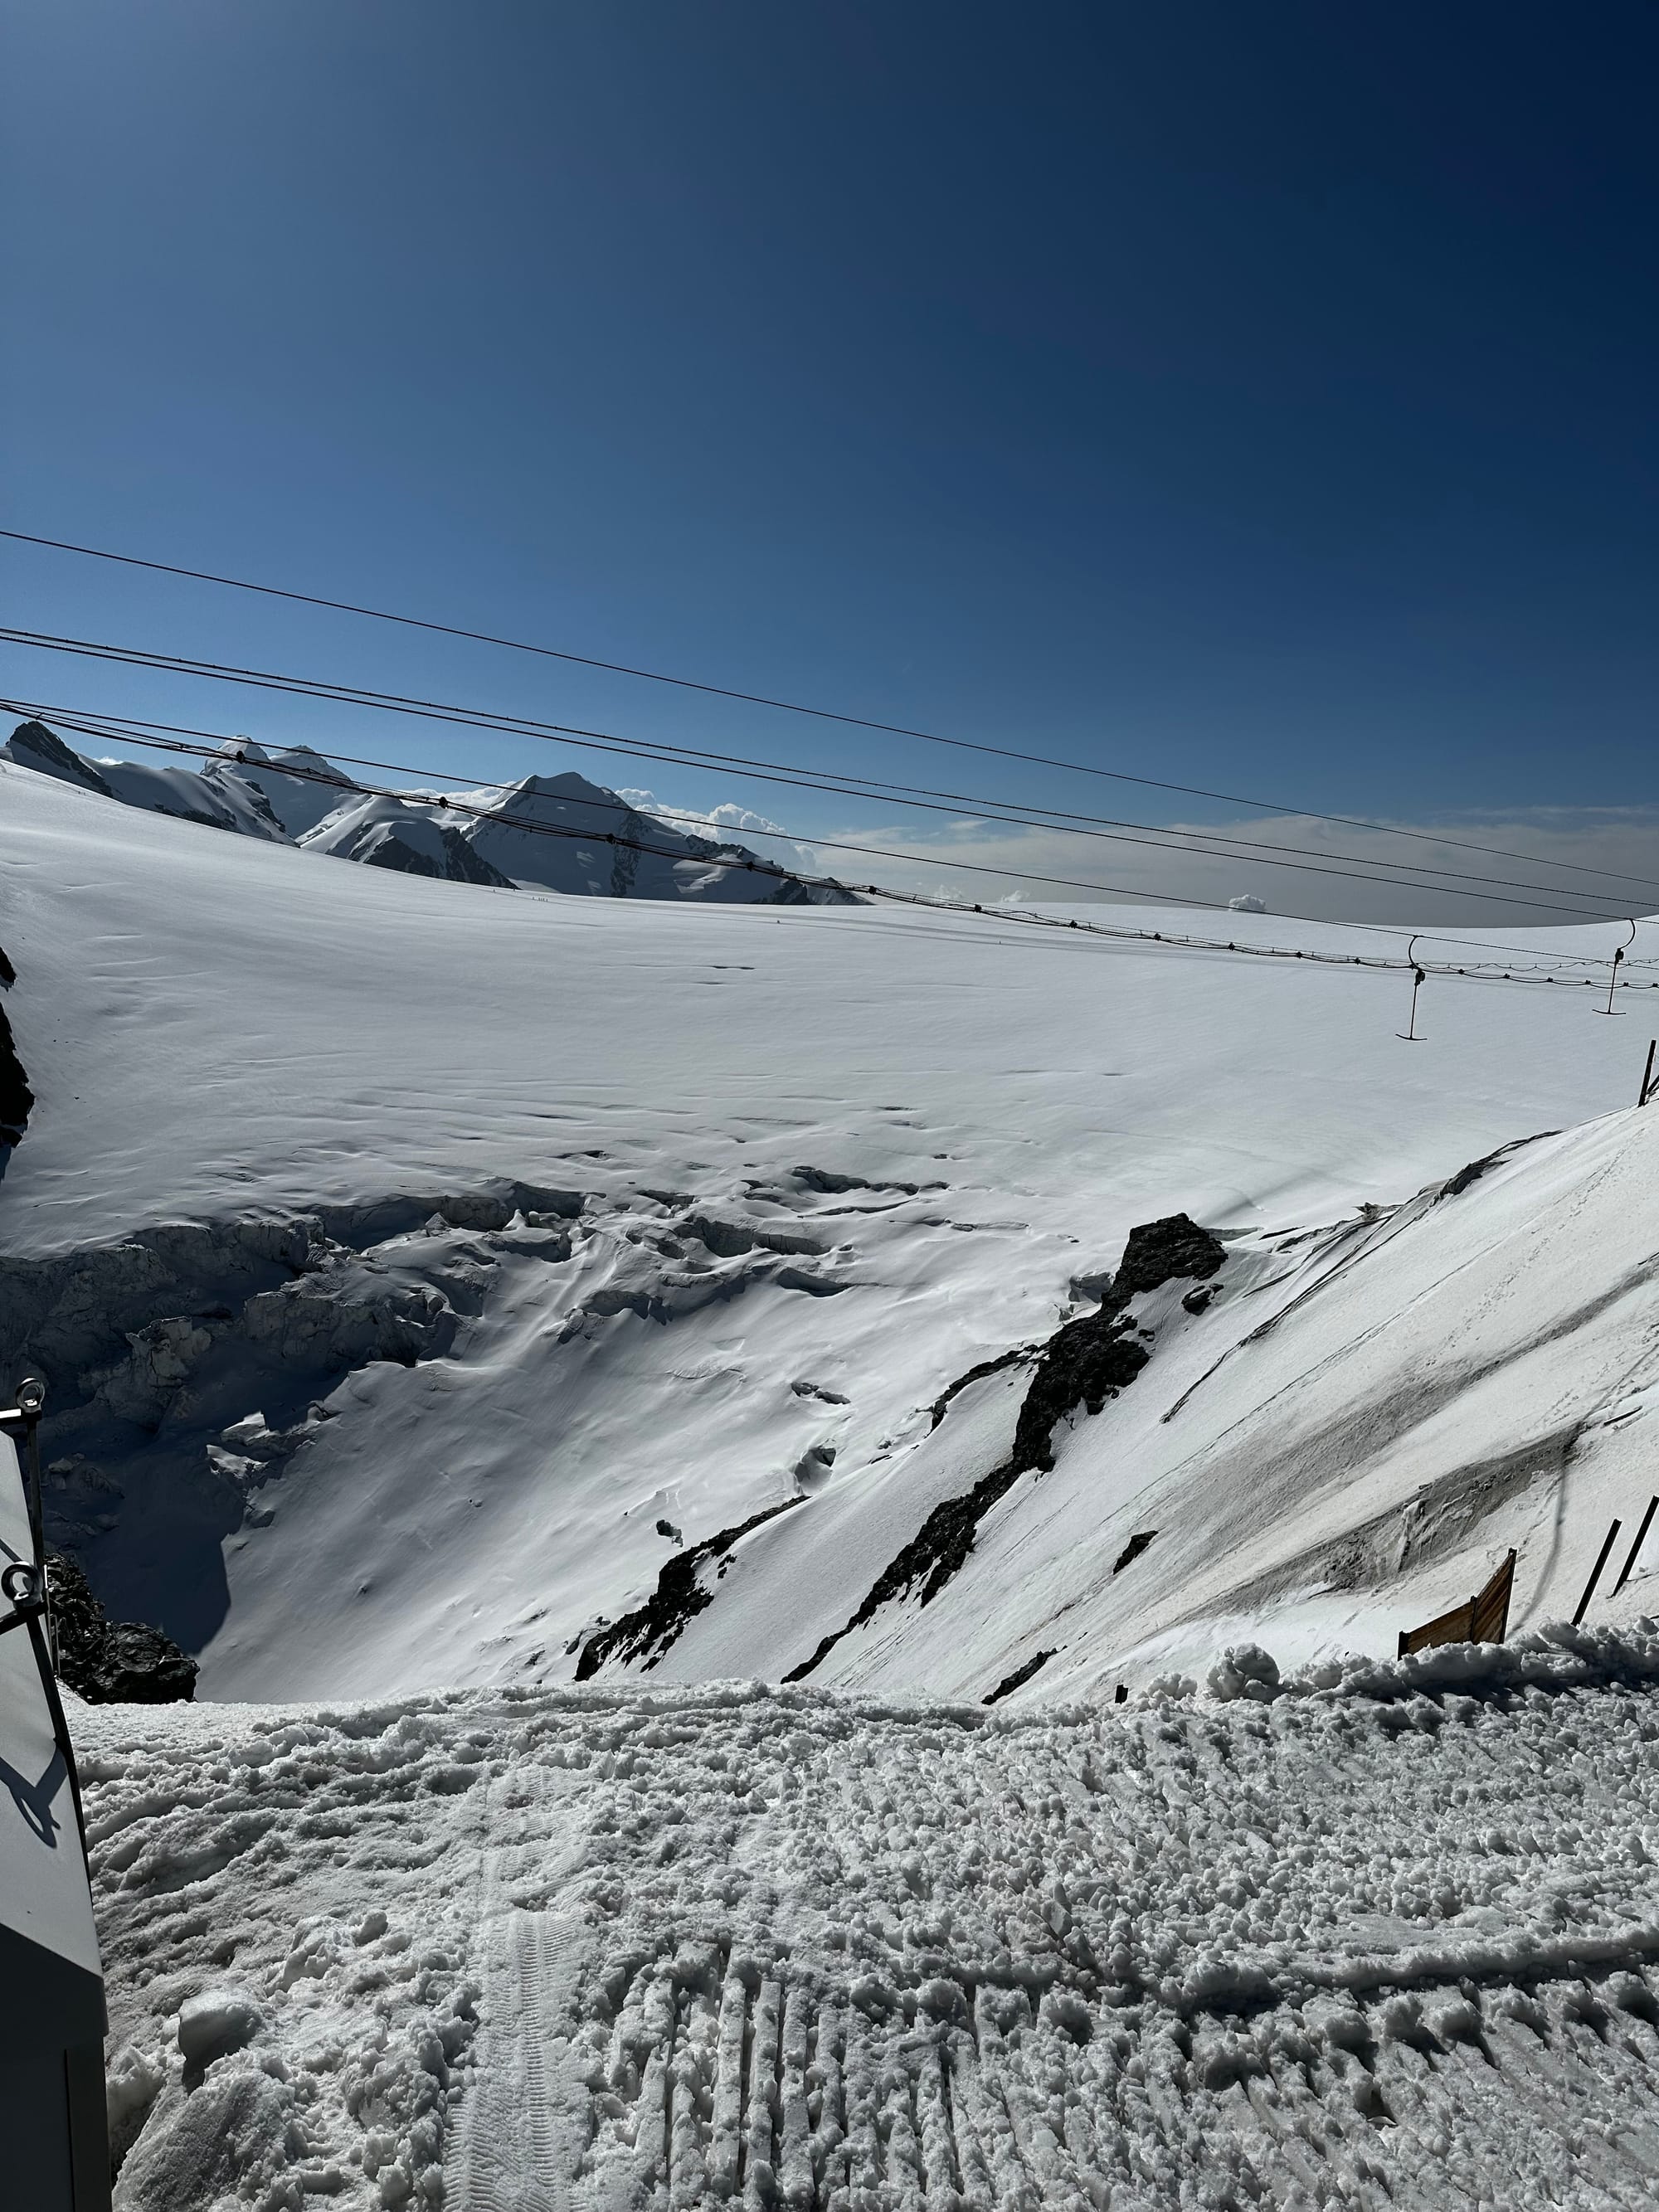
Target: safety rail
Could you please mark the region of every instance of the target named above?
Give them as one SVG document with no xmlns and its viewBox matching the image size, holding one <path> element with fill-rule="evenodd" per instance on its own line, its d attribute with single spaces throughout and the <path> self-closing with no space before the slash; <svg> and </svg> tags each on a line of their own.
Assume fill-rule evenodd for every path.
<svg viewBox="0 0 1659 2212">
<path fill-rule="evenodd" d="M 86 1829 L 77 1767 L 58 1682 L 56 1644 L 52 1628 L 50 1587 L 46 1570 L 38 1431 L 46 1399 L 45 1384 L 31 1376 L 18 1384 L 15 1406 L 0 1409 L 0 1433 L 21 1435 L 24 1449 L 20 1457 L 33 1559 L 11 1561 L 0 1573 L 0 1594 L 12 1608 L 0 1616 L 0 1638 L 19 1628 L 27 1632 L 32 1645 L 56 1743 L 64 1759 L 84 1858 L 87 1851 Z"/>
</svg>

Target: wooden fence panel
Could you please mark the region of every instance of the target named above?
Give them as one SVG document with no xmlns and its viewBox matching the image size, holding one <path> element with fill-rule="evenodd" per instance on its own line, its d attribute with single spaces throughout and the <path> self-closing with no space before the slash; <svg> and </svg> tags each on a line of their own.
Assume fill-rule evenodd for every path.
<svg viewBox="0 0 1659 2212">
<path fill-rule="evenodd" d="M 1511 1598 L 1516 1553 L 1513 1548 L 1473 1602 L 1471 1641 L 1498 1644 L 1504 1640 Z"/>
<path fill-rule="evenodd" d="M 1400 1632 L 1397 1656 L 1402 1657 L 1418 1650 L 1462 1642 L 1500 1643 L 1505 1638 L 1516 1556 L 1512 1548 L 1483 1589 L 1474 1597 L 1419 1627 Z"/>
</svg>

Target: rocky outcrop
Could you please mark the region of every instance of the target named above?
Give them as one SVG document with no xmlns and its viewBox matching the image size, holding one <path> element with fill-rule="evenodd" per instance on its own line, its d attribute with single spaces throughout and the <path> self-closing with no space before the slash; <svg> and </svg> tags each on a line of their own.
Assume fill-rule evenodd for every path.
<svg viewBox="0 0 1659 2212">
<path fill-rule="evenodd" d="M 18 764 L 110 798 L 115 796 L 106 781 L 86 761 L 40 721 L 32 719 L 18 725 L 5 745 L 0 748 L 0 756 Z"/>
<path fill-rule="evenodd" d="M 1135 1294 L 1152 1291 L 1176 1278 L 1208 1279 L 1219 1270 L 1226 1257 L 1224 1246 L 1212 1233 L 1195 1224 L 1182 1212 L 1133 1228 L 1108 1295 L 1109 1303 L 1121 1309 Z"/>
<path fill-rule="evenodd" d="M 641 1660 L 649 1670 L 678 1638 L 690 1620 L 713 1602 L 713 1594 L 699 1581 L 701 1569 L 708 1565 L 723 1573 L 733 1545 L 752 1530 L 804 1501 L 797 1495 L 763 1510 L 744 1522 L 678 1553 L 661 1569 L 656 1589 L 646 1604 L 600 1630 L 582 1647 L 574 1672 L 577 1682 L 590 1679 L 608 1659 Z"/>
<path fill-rule="evenodd" d="M 0 1010 L 0 1151 L 14 1146 L 22 1139 L 35 1099 L 17 1053 L 9 1022 L 3 1010 Z"/>
<path fill-rule="evenodd" d="M 810 1674 L 842 1638 L 872 1618 L 880 1607 L 920 1590 L 920 1603 L 926 1606 L 961 1568 L 971 1553 L 979 1523 L 1024 1474 L 1053 1469 L 1053 1429 L 1081 1404 L 1092 1416 L 1137 1376 L 1150 1356 L 1133 1337 L 1125 1310 L 1132 1298 L 1177 1279 L 1213 1276 L 1225 1260 L 1224 1246 L 1183 1213 L 1133 1228 L 1115 1274 L 1092 1278 L 1102 1285 L 1102 1303 L 1097 1310 L 1065 1324 L 1035 1353 L 1034 1370 L 1019 1412 L 1011 1455 L 963 1494 L 940 1503 L 883 1571 L 854 1614 L 784 1679 L 796 1680 Z M 978 1365 L 935 1401 L 933 1426 L 937 1426 L 957 1388 L 1032 1354 L 1018 1352 Z"/>
<path fill-rule="evenodd" d="M 164 1703 L 193 1698 L 198 1666 L 159 1629 L 144 1623 L 111 1623 L 76 1561 L 52 1551 L 47 1554 L 46 1570 L 60 1679 L 89 1703 Z"/>
<path fill-rule="evenodd" d="M 1054 1649 L 1040 1650 L 1021 1666 L 1003 1678 L 992 1691 L 981 1700 L 988 1708 L 995 1705 L 1031 1680 L 1054 1654 Z"/>
<path fill-rule="evenodd" d="M 10 1149 L 21 1141 L 36 1100 L 18 1054 L 8 1016 L 0 1009 L 0 1174 L 3 1174 L 6 1158 Z M 0 949 L 0 987 L 9 988 L 15 982 L 15 970 L 9 957 Z"/>
<path fill-rule="evenodd" d="M 514 888 L 511 880 L 472 847 L 460 830 L 434 817 L 432 804 L 415 803 L 383 793 L 358 794 L 325 815 L 298 839 L 302 848 L 374 867 L 441 880 L 458 881 L 507 890 Z"/>
</svg>

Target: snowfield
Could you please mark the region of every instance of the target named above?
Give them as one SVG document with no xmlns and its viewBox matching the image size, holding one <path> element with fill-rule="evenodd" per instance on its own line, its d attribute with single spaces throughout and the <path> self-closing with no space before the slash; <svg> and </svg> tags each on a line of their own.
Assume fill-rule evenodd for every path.
<svg viewBox="0 0 1659 2212">
<path fill-rule="evenodd" d="M 988 1715 L 981 1707 L 848 1700 L 807 1688 L 483 1690 L 354 1710 L 199 1706 L 77 1712 L 112 2004 L 112 2103 L 124 2145 L 121 2212 L 446 2205 L 474 2212 L 726 2204 L 875 2212 L 906 2205 L 1104 2207 L 1649 2207 L 1659 2185 L 1659 1635 L 1647 1620 L 1628 1634 L 1565 1632 L 1276 1683 L 1259 1653 L 1220 1667 L 1206 1693 Z"/>
<path fill-rule="evenodd" d="M 1658 946 L 1643 927 L 1611 1021 L 1584 982 L 1425 985 L 1416 1046 L 1401 1044 L 1407 977 L 1038 931 L 1000 916 L 564 896 L 367 866 L 169 817 L 0 760 L 7 1017 L 35 1104 L 0 1183 L 0 1339 L 48 1379 L 47 1519 L 115 1614 L 162 1623 L 202 1660 L 198 1705 L 76 1708 L 112 2014 L 110 2101 L 123 2212 L 301 2212 L 308 2203 L 490 2212 L 980 2207 L 1647 2206 L 1659 2185 L 1659 1633 L 1651 1620 L 1659 1538 L 1629 1557 L 1653 1482 L 1659 1115 L 1633 1109 Z M 1515 1548 L 1514 1642 L 1391 1658 L 1399 1632 L 1467 1598 Z M 1235 941 L 1346 953 L 1389 940 L 1237 912 Z M 1610 953 L 1619 930 L 1529 933 L 1515 971 Z M 1625 1528 L 1582 1631 L 1568 1616 L 1613 1516 Z M 409 824 L 371 810 L 351 834 L 402 840 Z"/>
<path fill-rule="evenodd" d="M 201 1657 L 203 1695 L 337 1697 L 645 1668 L 684 1681 L 795 1672 L 843 1686 L 981 1698 L 1035 1662 L 1016 1697 L 1092 1694 L 1204 1668 L 1225 1643 L 1266 1639 L 1288 1662 L 1393 1647 L 1398 1631 L 1469 1595 L 1515 1544 L 1520 1620 L 1570 1613 L 1607 1522 L 1646 1504 L 1656 1117 L 1626 1109 L 1646 1044 L 1637 1020 L 1597 1018 L 1584 986 L 1429 984 L 1419 1046 L 1398 1042 L 1404 976 L 1170 952 L 964 915 L 566 900 L 351 867 L 133 810 L 4 763 L 10 1018 L 39 1104 L 0 1189 L 0 1323 L 49 1380 L 49 1510 L 117 1616 L 158 1620 Z M 1048 1338 L 1094 1305 L 1134 1225 L 1180 1212 L 1218 1235 L 1225 1262 L 1207 1282 L 1179 1275 L 1128 1302 L 1144 1366 L 1091 1415 L 1068 1401 L 1048 1456 L 994 1491 Z M 934 1514 L 975 1494 L 960 1559 L 939 1581 L 903 1568 Z M 1240 915 L 1230 928 L 1346 949 L 1354 934 Z M 1650 1601 L 1646 1558 L 1609 1613 L 1629 1620 Z M 1616 932 L 1583 930 L 1537 941 L 1604 953 Z"/>
</svg>

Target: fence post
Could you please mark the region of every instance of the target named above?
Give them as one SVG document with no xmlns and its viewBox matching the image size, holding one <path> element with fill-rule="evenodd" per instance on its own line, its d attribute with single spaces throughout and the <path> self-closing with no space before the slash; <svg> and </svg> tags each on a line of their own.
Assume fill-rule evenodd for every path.
<svg viewBox="0 0 1659 2212">
<path fill-rule="evenodd" d="M 1619 1519 L 1615 1517 L 1610 1527 L 1598 1558 L 1573 1617 L 1573 1626 L 1581 1625 L 1621 1525 Z"/>
<path fill-rule="evenodd" d="M 1614 1587 L 1613 1595 L 1617 1595 L 1623 1588 L 1630 1577 L 1656 1512 L 1659 1508 L 1659 1497 L 1652 1497 L 1650 1500 L 1634 1541 Z"/>
<path fill-rule="evenodd" d="M 1638 1103 L 1639 1108 L 1644 1106 L 1648 1102 L 1653 1087 L 1652 1078 L 1656 1051 L 1659 1049 L 1659 1039 L 1650 1040 Z"/>
</svg>

